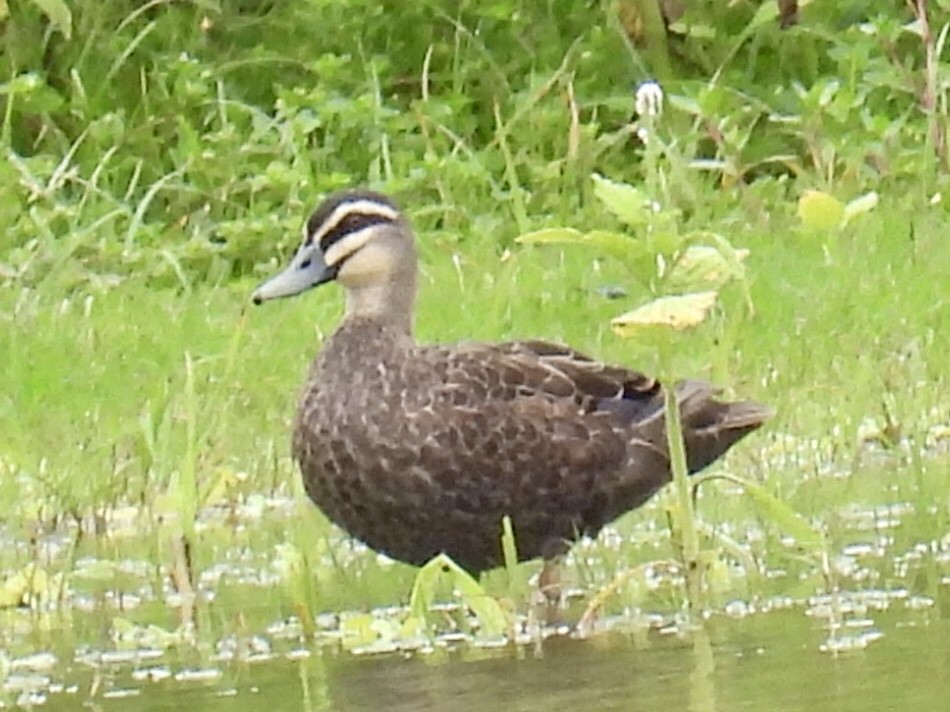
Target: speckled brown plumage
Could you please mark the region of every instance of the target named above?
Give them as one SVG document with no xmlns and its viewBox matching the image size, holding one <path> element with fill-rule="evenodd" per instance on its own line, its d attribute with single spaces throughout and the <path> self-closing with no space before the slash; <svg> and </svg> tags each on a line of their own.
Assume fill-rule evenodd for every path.
<svg viewBox="0 0 950 712">
<path fill-rule="evenodd" d="M 620 515 L 641 505 L 670 479 L 663 412 L 663 390 L 657 381 L 629 369 L 601 364 L 569 348 L 539 341 L 423 347 L 414 343 L 409 325 L 415 274 L 415 254 L 408 224 L 390 211 L 375 214 L 373 205 L 395 207 L 380 195 L 359 190 L 330 197 L 309 222 L 305 242 L 294 264 L 306 264 L 308 241 L 318 260 L 330 255 L 319 282 L 335 278 L 348 288 L 347 316 L 317 357 L 302 395 L 292 445 L 309 495 L 330 519 L 374 549 L 417 566 L 442 551 L 473 573 L 501 564 L 500 534 L 503 515 L 511 516 L 521 559 L 538 557 L 555 543 L 593 534 Z M 724 403 L 714 400 L 715 389 L 699 381 L 677 384 L 690 472 L 702 469 L 769 417 L 768 409 L 752 402 Z M 283 285 L 271 288 L 267 283 L 255 296 L 256 301 L 288 294 Z M 355 226 L 352 235 L 341 235 L 339 224 Z M 322 222 L 337 220 L 320 234 Z M 327 236 L 340 246 L 332 253 Z"/>
</svg>

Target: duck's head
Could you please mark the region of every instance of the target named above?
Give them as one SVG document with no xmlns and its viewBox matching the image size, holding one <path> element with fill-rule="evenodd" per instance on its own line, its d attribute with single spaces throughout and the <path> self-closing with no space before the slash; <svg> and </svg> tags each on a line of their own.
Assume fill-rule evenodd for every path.
<svg viewBox="0 0 950 712">
<path fill-rule="evenodd" d="M 258 287 L 251 297 L 256 304 L 273 299 L 292 296 L 335 279 L 347 289 L 347 313 L 366 317 L 379 313 L 410 313 L 415 289 L 416 254 L 412 230 L 402 213 L 387 196 L 368 190 L 359 189 L 339 192 L 328 197 L 313 213 L 304 226 L 302 243 L 287 268 Z"/>
</svg>

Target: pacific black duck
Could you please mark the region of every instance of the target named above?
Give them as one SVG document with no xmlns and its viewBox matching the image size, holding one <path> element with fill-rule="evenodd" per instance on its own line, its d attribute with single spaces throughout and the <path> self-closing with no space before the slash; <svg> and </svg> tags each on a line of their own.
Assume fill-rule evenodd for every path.
<svg viewBox="0 0 950 712">
<path fill-rule="evenodd" d="M 330 519 L 374 549 L 417 566 L 443 551 L 472 573 L 501 564 L 500 532 L 503 515 L 511 517 L 521 559 L 535 558 L 580 535 L 592 535 L 620 515 L 643 504 L 671 477 L 664 425 L 664 396 L 659 382 L 638 372 L 596 361 L 568 347 L 536 340 L 498 344 L 416 345 L 411 332 L 418 265 L 413 232 L 405 217 L 389 198 L 364 189 L 336 193 L 323 202 L 306 223 L 303 242 L 287 269 L 258 287 L 253 302 L 291 296 L 335 279 L 346 289 L 346 315 L 313 364 L 299 404 L 292 447 L 310 497 Z M 690 472 L 700 471 L 768 418 L 770 409 L 752 402 L 725 403 L 715 400 L 716 388 L 691 380 L 677 385 Z"/>
</svg>

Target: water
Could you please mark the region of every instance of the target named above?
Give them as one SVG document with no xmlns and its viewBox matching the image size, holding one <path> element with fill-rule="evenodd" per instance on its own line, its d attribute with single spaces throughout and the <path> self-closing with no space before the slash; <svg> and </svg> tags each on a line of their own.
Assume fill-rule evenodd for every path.
<svg viewBox="0 0 950 712">
<path fill-rule="evenodd" d="M 149 529 L 147 513 L 131 507 L 112 511 L 101 534 L 79 536 L 79 525 L 67 519 L 60 528 L 27 538 L 30 529 L 0 526 L 0 709 L 187 710 L 432 711 L 648 710 L 706 712 L 719 710 L 846 711 L 946 709 L 950 690 L 950 540 L 943 511 L 927 502 L 945 496 L 946 460 L 940 458 L 930 470 L 933 495 L 912 504 L 881 482 L 922 482 L 907 471 L 883 468 L 881 477 L 840 478 L 833 470 L 822 476 L 824 501 L 834 502 L 827 568 L 756 533 L 730 524 L 744 519 L 716 509 L 710 512 L 725 534 L 750 545 L 764 565 L 760 573 L 736 565 L 719 571 L 711 618 L 701 630 L 683 634 L 677 624 L 682 583 L 667 565 L 610 600 L 589 638 L 549 637 L 541 647 L 478 647 L 490 642 L 448 630 L 433 646 L 402 629 L 406 608 L 384 608 L 407 597 L 416 570 L 385 563 L 338 531 L 326 542 L 326 527 L 313 532 L 292 498 L 249 496 L 236 508 L 212 507 L 197 519 L 201 542 L 195 557 L 198 600 L 192 626 L 167 571 L 172 558 L 163 529 Z M 623 569 L 619 550 L 631 542 L 663 556 L 652 543 L 663 537 L 649 519 L 639 515 L 594 542 L 581 542 L 573 550 L 585 563 L 566 570 L 585 586 L 567 619 L 576 621 L 585 605 Z M 316 639 L 302 634 L 300 600 L 318 612 Z M 297 567 L 305 546 L 320 552 L 312 569 Z M 739 499 L 724 497 L 719 508 Z"/>
<path fill-rule="evenodd" d="M 438 650 L 426 655 L 355 656 L 338 651 L 297 648 L 296 653 L 248 656 L 243 661 L 201 665 L 163 655 L 153 660 L 102 662 L 94 667 L 78 658 L 42 672 L 14 671 L 6 681 L 7 693 L 33 676 L 47 678 L 53 684 L 33 699 L 47 710 L 71 710 L 90 703 L 96 710 L 270 710 L 423 712 L 428 710 L 550 712 L 557 710 L 687 710 L 694 712 L 753 710 L 864 712 L 904 709 L 945 709 L 950 690 L 947 662 L 950 658 L 950 622 L 935 608 L 923 613 L 885 613 L 875 617 L 881 640 L 865 648 L 837 655 L 820 651 L 828 631 L 797 608 L 735 620 L 723 618 L 710 621 L 700 633 L 682 637 L 652 632 L 634 636 L 616 633 L 587 640 L 549 638 L 540 649 Z M 19 691 L 21 704 L 31 701 L 28 692 Z"/>
</svg>

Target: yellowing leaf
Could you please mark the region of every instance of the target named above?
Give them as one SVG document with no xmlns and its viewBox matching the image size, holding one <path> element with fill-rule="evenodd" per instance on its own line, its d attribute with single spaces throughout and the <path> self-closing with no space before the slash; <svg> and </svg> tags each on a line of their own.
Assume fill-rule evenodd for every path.
<svg viewBox="0 0 950 712">
<path fill-rule="evenodd" d="M 612 214 L 625 223 L 632 226 L 639 226 L 644 224 L 648 221 L 650 206 L 646 194 L 631 185 L 612 181 L 594 173 L 592 177 L 594 184 L 594 194 Z"/>
<path fill-rule="evenodd" d="M 44 569 L 31 562 L 21 569 L 10 575 L 0 582 L 0 608 L 17 607 L 27 605 L 32 607 L 46 604 L 61 594 L 64 583 L 63 573 L 51 575 Z"/>
<path fill-rule="evenodd" d="M 641 334 L 647 330 L 659 327 L 681 331 L 701 323 L 705 318 L 710 308 L 715 304 L 717 293 L 713 291 L 700 292 L 659 298 L 612 320 L 611 324 L 616 333 L 623 337 L 631 337 Z"/>
<path fill-rule="evenodd" d="M 837 198 L 825 192 L 812 190 L 806 190 L 799 199 L 798 206 L 798 214 L 804 226 L 811 229 L 823 231 L 831 231 L 841 227 L 845 214 L 845 207 Z"/>
<path fill-rule="evenodd" d="M 240 483 L 240 476 L 232 470 L 222 467 L 217 469 L 211 482 L 199 495 L 202 507 L 208 507 L 223 502 L 227 502 L 229 498 Z"/>
<path fill-rule="evenodd" d="M 734 259 L 730 259 L 717 248 L 704 245 L 692 245 L 675 261 L 666 278 L 668 286 L 673 290 L 680 291 L 695 289 L 717 289 L 729 281 L 744 276 L 744 267 L 742 262 L 749 254 L 748 250 L 734 250 Z"/>
</svg>

